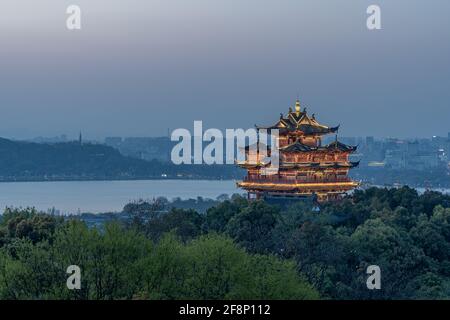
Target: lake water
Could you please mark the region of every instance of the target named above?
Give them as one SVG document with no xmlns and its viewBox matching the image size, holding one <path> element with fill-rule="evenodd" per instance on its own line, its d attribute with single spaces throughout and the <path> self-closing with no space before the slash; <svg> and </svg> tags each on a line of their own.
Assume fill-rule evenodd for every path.
<svg viewBox="0 0 450 320">
<path fill-rule="evenodd" d="M 136 180 L 134 181 L 78 181 L 56 182 L 16 182 L 0 183 L 0 212 L 6 207 L 34 207 L 39 210 L 47 211 L 49 209 L 54 208 L 65 214 L 69 213 L 88 212 L 96 213 L 101 212 L 121 211 L 125 204 L 138 199 L 150 199 L 161 196 L 171 199 L 178 197 L 185 199 L 201 197 L 214 199 L 221 194 L 243 193 L 243 191 L 237 188 L 234 180 Z M 441 192 L 450 193 L 450 189 L 435 189 Z M 419 193 L 426 190 L 418 188 Z"/>
<path fill-rule="evenodd" d="M 150 199 L 161 196 L 171 199 L 177 197 L 184 199 L 201 197 L 214 199 L 221 194 L 243 193 L 236 186 L 235 181 L 229 180 L 214 181 L 200 180 L 137 180 L 135 181 L 78 181 L 56 182 L 16 182 L 0 183 L 0 208 L 1 212 L 6 206 L 23 207 L 34 207 L 39 210 L 46 211 L 53 207 L 63 213 L 91 212 L 93 213 L 115 211 L 121 211 L 125 204 L 133 200 L 141 199 Z"/>
</svg>

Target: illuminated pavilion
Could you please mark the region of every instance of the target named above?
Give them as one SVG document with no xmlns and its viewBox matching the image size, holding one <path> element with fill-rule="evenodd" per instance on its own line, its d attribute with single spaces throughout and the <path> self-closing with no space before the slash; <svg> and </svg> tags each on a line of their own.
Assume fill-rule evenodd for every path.
<svg viewBox="0 0 450 320">
<path fill-rule="evenodd" d="M 278 143 L 279 165 L 277 172 L 268 174 L 267 168 L 271 164 L 267 162 L 266 153 L 270 158 L 270 148 L 266 146 L 267 150 L 263 154 L 256 148 L 245 147 L 245 160 L 237 164 L 246 169 L 247 174 L 244 180 L 238 183 L 238 186 L 246 190 L 249 199 L 270 198 L 313 198 L 320 202 L 338 200 L 347 192 L 357 187 L 359 183 L 351 180 L 348 174 L 350 169 L 358 166 L 359 162 L 349 162 L 349 155 L 356 151 L 356 146 L 350 146 L 337 141 L 337 135 L 334 141 L 326 145 L 322 145 L 322 138 L 327 135 L 337 134 L 339 126 L 331 127 L 320 124 L 316 119 L 314 114 L 308 116 L 306 108 L 302 109 L 298 98 L 293 111 L 290 107 L 287 116 L 280 115 L 280 119 L 273 126 L 265 127 L 256 126 L 259 135 L 261 129 L 266 129 L 269 135 L 271 130 L 278 129 L 279 133 Z"/>
</svg>

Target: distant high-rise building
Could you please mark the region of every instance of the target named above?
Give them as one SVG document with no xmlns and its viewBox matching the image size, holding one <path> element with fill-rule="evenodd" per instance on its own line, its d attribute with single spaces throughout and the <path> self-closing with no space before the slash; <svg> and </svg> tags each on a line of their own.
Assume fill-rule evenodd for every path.
<svg viewBox="0 0 450 320">
<path fill-rule="evenodd" d="M 407 143 L 407 155 L 410 156 L 414 156 L 418 154 L 419 152 L 419 143 L 416 139 L 416 141 L 410 142 Z"/>
</svg>

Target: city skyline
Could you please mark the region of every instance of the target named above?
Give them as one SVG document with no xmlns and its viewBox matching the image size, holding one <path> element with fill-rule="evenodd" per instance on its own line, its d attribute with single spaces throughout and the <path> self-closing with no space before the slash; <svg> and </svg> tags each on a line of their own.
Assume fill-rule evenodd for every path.
<svg viewBox="0 0 450 320">
<path fill-rule="evenodd" d="M 89 141 L 103 143 L 106 139 L 115 138 L 126 139 L 141 138 L 145 139 L 146 138 L 150 139 L 159 138 L 170 138 L 170 134 L 160 135 L 135 136 L 131 135 L 124 135 L 126 136 L 116 135 L 112 134 L 101 137 L 86 137 L 83 131 L 79 131 L 79 132 L 73 135 L 69 135 L 65 133 L 58 134 L 46 136 L 38 135 L 40 136 L 35 136 L 19 138 L 11 137 L 0 137 L 6 139 L 22 141 L 33 141 L 38 142 L 43 141 L 47 142 L 48 141 L 63 142 L 78 141 L 80 133 L 83 135 L 83 141 Z M 446 139 L 445 138 L 450 140 L 450 130 L 445 134 L 441 135 L 425 136 L 407 137 L 385 136 L 356 135 L 354 136 L 337 134 L 338 137 L 342 139 L 363 139 L 372 138 L 380 141 L 392 139 L 397 140 L 411 141 L 418 140 L 430 140 L 437 137 Z M 329 140 L 333 140 L 336 138 L 333 136 L 326 138 Z"/>
<path fill-rule="evenodd" d="M 0 12 L 0 68 L 0 106 L 3 122 L 0 137 L 23 139 L 39 136 L 54 136 L 62 133 L 76 137 L 81 129 L 86 138 L 100 140 L 108 136 L 165 136 L 168 129 L 191 128 L 194 120 L 203 120 L 207 128 L 251 128 L 254 124 L 271 125 L 274 113 L 286 112 L 297 96 L 309 112 L 320 115 L 319 120 L 330 125 L 342 125 L 341 136 L 368 136 L 417 137 L 446 136 L 450 126 L 450 42 L 450 23 L 446 14 L 450 8 L 449 1 L 375 1 L 382 9 L 382 30 L 369 31 L 366 27 L 366 8 L 374 1 L 330 1 L 325 4 L 310 0 L 265 2 L 251 0 L 244 2 L 196 0 L 188 3 L 179 0 L 142 2 L 133 0 L 126 8 L 118 1 L 76 1 L 82 10 L 82 29 L 70 31 L 65 28 L 66 10 L 71 1 L 45 0 L 38 7 L 30 0 L 5 1 Z"/>
</svg>

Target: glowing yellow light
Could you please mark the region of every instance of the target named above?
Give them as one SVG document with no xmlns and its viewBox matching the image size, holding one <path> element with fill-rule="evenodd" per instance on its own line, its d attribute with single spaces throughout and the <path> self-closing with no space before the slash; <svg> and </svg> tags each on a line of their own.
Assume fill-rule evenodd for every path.
<svg viewBox="0 0 450 320">
<path fill-rule="evenodd" d="M 272 186 L 278 186 L 282 185 L 296 187 L 306 187 L 310 186 L 314 187 L 321 186 L 356 186 L 360 184 L 357 182 L 352 181 L 346 182 L 339 182 L 319 183 L 295 183 L 289 184 L 291 183 L 263 183 L 251 182 L 247 182 L 243 181 L 245 182 L 240 182 L 239 184 L 244 186 L 247 185 L 251 185 Z"/>
</svg>

